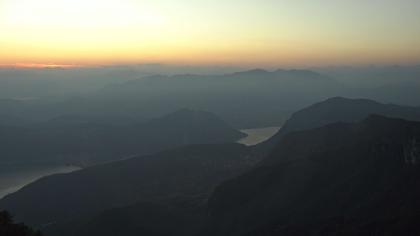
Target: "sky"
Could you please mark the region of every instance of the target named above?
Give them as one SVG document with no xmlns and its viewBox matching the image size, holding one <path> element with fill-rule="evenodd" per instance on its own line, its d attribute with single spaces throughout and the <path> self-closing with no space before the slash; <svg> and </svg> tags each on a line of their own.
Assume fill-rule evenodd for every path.
<svg viewBox="0 0 420 236">
<path fill-rule="evenodd" d="M 416 0 L 241 0 L 44 0 L 0 0 L 0 65 L 37 66 L 77 66 L 154 63 L 202 65 L 292 66 L 357 65 L 382 64 L 420 64 L 420 1 Z"/>
</svg>

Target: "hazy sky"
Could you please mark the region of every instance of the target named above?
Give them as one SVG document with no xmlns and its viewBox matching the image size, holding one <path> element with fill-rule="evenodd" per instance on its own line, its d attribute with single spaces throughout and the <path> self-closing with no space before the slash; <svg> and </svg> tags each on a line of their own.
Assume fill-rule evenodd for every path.
<svg viewBox="0 0 420 236">
<path fill-rule="evenodd" d="M 149 0 L 0 0 L 0 64 L 75 64 L 80 65 L 144 63 L 205 64 L 303 66 L 349 64 L 420 64 L 420 0 Z"/>
</svg>

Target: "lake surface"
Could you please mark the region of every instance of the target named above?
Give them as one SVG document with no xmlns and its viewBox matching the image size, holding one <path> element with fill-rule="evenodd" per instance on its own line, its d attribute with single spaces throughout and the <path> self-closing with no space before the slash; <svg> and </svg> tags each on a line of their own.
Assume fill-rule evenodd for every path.
<svg viewBox="0 0 420 236">
<path fill-rule="evenodd" d="M 68 173 L 80 169 L 79 167 L 67 165 L 47 164 L 0 164 L 0 199 L 7 195 L 16 191 L 28 184 L 45 176 L 61 173 Z"/>
<path fill-rule="evenodd" d="M 240 143 L 249 146 L 255 145 L 262 142 L 267 140 L 277 133 L 281 127 L 265 127 L 265 128 L 245 129 L 240 131 L 247 134 L 248 136 L 238 141 L 238 143 Z"/>
<path fill-rule="evenodd" d="M 67 173 L 82 169 L 78 167 L 69 165 L 45 164 L 0 164 L 0 199 L 7 195 L 16 191 L 28 184 L 41 178 L 49 175 L 61 173 Z M 264 128 L 246 129 L 240 131 L 249 135 L 237 142 L 249 146 L 260 143 L 268 139 L 278 132 L 281 127 L 268 127 Z"/>
</svg>

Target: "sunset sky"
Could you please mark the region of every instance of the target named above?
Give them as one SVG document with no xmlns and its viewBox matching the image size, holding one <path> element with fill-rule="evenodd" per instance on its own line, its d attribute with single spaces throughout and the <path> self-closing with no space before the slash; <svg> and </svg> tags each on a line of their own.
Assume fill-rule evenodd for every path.
<svg viewBox="0 0 420 236">
<path fill-rule="evenodd" d="M 420 1 L 416 0 L 260 0 L 61 0 L 0 0 L 0 65 L 98 65 L 152 63 L 270 66 L 296 66 L 386 64 L 420 64 Z"/>
</svg>

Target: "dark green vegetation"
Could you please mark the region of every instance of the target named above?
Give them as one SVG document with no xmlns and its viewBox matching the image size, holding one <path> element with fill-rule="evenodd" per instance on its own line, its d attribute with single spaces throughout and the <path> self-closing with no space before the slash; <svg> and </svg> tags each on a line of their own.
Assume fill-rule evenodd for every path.
<svg viewBox="0 0 420 236">
<path fill-rule="evenodd" d="M 102 123 L 83 118 L 63 116 L 41 124 L 22 126 L 0 126 L 0 140 L 2 144 L 0 148 L 0 162 L 47 161 L 87 165 L 94 163 L 153 153 L 167 149 L 192 144 L 223 143 L 234 142 L 246 135 L 234 129 L 211 113 L 183 109 L 157 119 L 142 123 L 135 123 L 128 125 L 117 125 Z"/>
<path fill-rule="evenodd" d="M 18 224 L 13 222 L 13 219 L 9 212 L 5 211 L 0 211 L 0 235 L 5 236 L 41 236 L 41 235 L 40 231 L 36 231 L 32 229 L 24 224 Z"/>
<path fill-rule="evenodd" d="M 73 173 L 46 177 L 1 200 L 0 207 L 10 210 L 21 220 L 42 230 L 48 236 L 101 236 L 122 235 L 199 236 L 322 235 L 420 235 L 420 189 L 418 183 L 420 179 L 420 123 L 408 120 L 418 120 L 418 108 L 382 104 L 367 100 L 353 100 L 341 98 L 333 98 L 295 113 L 276 137 L 271 140 L 274 144 L 269 147 L 265 144 L 254 147 L 247 147 L 237 144 L 218 144 L 196 145 L 173 149 L 158 153 L 91 167 Z"/>
</svg>

